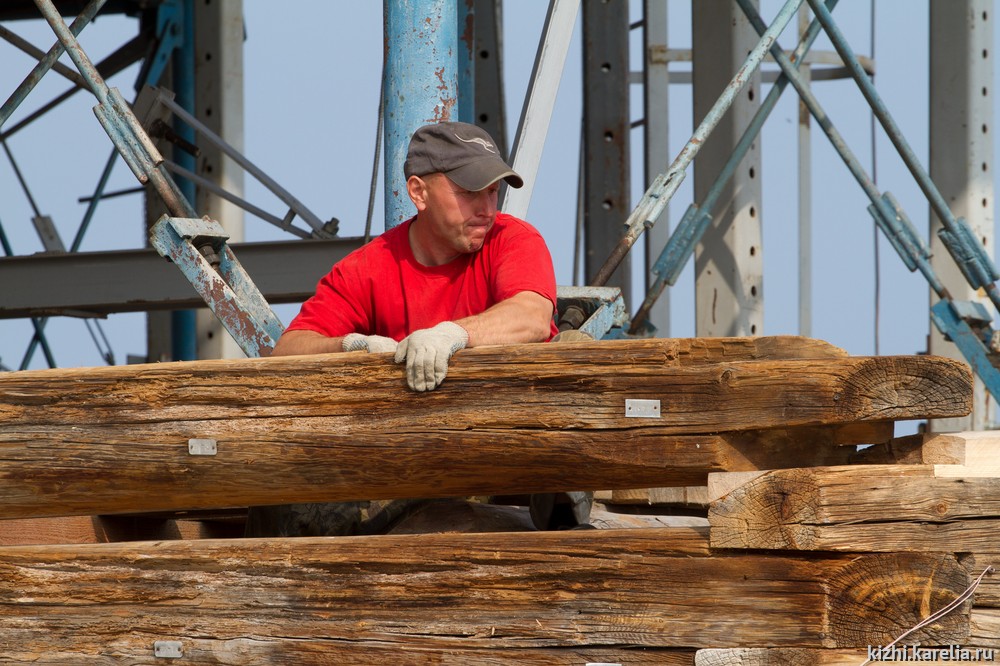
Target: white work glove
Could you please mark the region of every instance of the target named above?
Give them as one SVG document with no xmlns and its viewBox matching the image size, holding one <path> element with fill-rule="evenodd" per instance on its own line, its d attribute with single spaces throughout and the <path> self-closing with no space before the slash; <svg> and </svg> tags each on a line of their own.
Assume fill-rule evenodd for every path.
<svg viewBox="0 0 1000 666">
<path fill-rule="evenodd" d="M 367 336 L 356 333 L 351 333 L 343 338 L 342 345 L 345 352 L 356 351 L 367 351 L 371 353 L 375 353 L 396 352 L 399 343 L 395 340 L 389 337 L 374 335 Z"/>
<path fill-rule="evenodd" d="M 449 321 L 445 321 L 431 328 L 416 331 L 400 342 L 395 354 L 395 363 L 406 361 L 406 374 L 409 387 L 416 391 L 429 391 L 437 387 L 446 377 L 449 360 L 455 352 L 466 347 L 468 343 L 468 332 L 460 325 Z"/>
</svg>

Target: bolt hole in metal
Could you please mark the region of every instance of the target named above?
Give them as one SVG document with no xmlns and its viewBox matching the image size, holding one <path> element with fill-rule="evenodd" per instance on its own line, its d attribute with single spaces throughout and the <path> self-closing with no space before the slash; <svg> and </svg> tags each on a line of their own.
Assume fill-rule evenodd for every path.
<svg viewBox="0 0 1000 666">
<path fill-rule="evenodd" d="M 750 256 L 755 256 L 756 252 L 756 250 L 755 246 L 751 246 L 750 249 Z"/>
<path fill-rule="evenodd" d="M 611 210 L 613 207 L 613 203 L 611 200 L 607 199 L 602 202 L 602 208 L 605 210 Z"/>
<path fill-rule="evenodd" d="M 754 179 L 755 177 L 755 169 L 752 167 L 750 167 L 749 170 L 749 178 Z"/>
<path fill-rule="evenodd" d="M 756 216 L 756 212 L 755 207 L 750 207 L 749 212 L 749 214 L 751 218 L 755 218 Z"/>
<path fill-rule="evenodd" d="M 756 335 L 757 329 L 756 325 L 751 325 L 751 327 L 750 332 L 751 330 L 751 335 Z"/>
<path fill-rule="evenodd" d="M 756 297 L 757 295 L 757 291 L 756 286 L 751 286 L 750 293 L 752 297 Z"/>
</svg>

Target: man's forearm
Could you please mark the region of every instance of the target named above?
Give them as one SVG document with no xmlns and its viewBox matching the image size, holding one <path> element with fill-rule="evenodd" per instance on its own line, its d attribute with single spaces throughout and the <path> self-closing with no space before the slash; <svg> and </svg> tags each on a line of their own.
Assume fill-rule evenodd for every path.
<svg viewBox="0 0 1000 666">
<path fill-rule="evenodd" d="M 479 315 L 457 320 L 456 323 L 465 328 L 469 335 L 468 347 L 501 344 L 510 344 L 545 341 L 551 336 L 550 324 L 553 312 L 552 303 L 546 298 L 534 292 L 520 292 L 514 296 L 493 306 Z"/>
<path fill-rule="evenodd" d="M 300 330 L 286 331 L 280 338 L 270 356 L 301 355 L 343 352 L 343 337 L 328 337 L 314 331 Z"/>
</svg>

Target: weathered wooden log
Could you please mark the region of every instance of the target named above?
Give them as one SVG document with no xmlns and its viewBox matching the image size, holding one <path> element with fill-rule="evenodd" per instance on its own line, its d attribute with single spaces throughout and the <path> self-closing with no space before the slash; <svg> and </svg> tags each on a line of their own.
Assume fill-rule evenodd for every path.
<svg viewBox="0 0 1000 666">
<path fill-rule="evenodd" d="M 442 388 L 422 395 L 406 389 L 401 369 L 385 355 L 349 354 L 10 373 L 0 376 L 0 517 L 21 517 L 214 508 L 283 503 L 699 484 L 712 469 L 730 469 L 736 455 L 757 455 L 736 450 L 716 432 L 955 415 L 969 411 L 972 383 L 967 367 L 952 360 L 921 357 L 755 361 L 768 347 L 763 341 L 654 340 L 495 347 L 460 351 Z M 660 399 L 659 417 L 633 418 L 626 415 L 626 399 Z M 216 439 L 217 455 L 189 455 L 189 439 Z"/>
<path fill-rule="evenodd" d="M 730 648 L 726 649 L 702 649 L 695 654 L 694 666 L 859 666 L 867 657 L 865 650 L 856 649 L 852 650 L 806 649 L 802 648 Z"/>
<path fill-rule="evenodd" d="M 178 640 L 204 662 L 228 655 L 236 641 L 247 663 L 276 662 L 290 644 L 325 641 L 332 646 L 350 646 L 358 655 L 387 645 L 429 650 L 654 647 L 696 648 L 717 645 L 795 647 L 854 647 L 884 643 L 956 597 L 968 584 L 968 575 L 953 556 L 941 554 L 897 554 L 794 556 L 754 553 L 717 554 L 709 551 L 705 531 L 681 528 L 507 534 L 394 536 L 252 540 L 213 540 L 0 548 L 0 644 L 5 645 L 5 658 L 28 661 L 41 655 L 115 656 L 122 659 L 148 658 L 154 640 Z M 956 644 L 969 638 L 969 613 L 967 604 L 913 639 Z"/>
<path fill-rule="evenodd" d="M 379 354 L 345 354 L 8 373 L 0 378 L 0 422 L 6 427 L 41 428 L 56 426 L 125 425 L 153 433 L 185 423 L 192 436 L 231 432 L 234 428 L 256 433 L 287 425 L 290 418 L 307 430 L 319 418 L 327 431 L 348 434 L 377 426 L 379 430 L 452 432 L 485 429 L 627 429 L 649 424 L 665 434 L 696 434 L 795 426 L 963 415 L 971 408 L 971 375 L 967 365 L 948 359 L 932 357 L 877 357 L 806 360 L 704 362 L 678 352 L 682 340 L 644 340 L 542 345 L 516 345 L 465 350 L 456 355 L 444 385 L 431 393 L 415 393 L 406 389 L 400 367 Z M 661 399 L 659 416 L 631 419 L 625 409 L 625 399 Z"/>
<path fill-rule="evenodd" d="M 733 488 L 709 504 L 712 547 L 881 552 L 914 551 L 969 552 L 995 550 L 1000 540 L 1000 478 L 975 476 L 976 470 L 963 466 L 875 465 L 783 470 L 769 472 L 712 475 L 709 482 L 725 482 L 730 476 L 736 480 Z"/>
<path fill-rule="evenodd" d="M 918 662 L 924 664 L 947 664 L 981 662 L 994 662 L 1000 655 L 1000 651 L 980 645 L 917 646 L 908 641 L 900 645 L 891 647 L 879 646 L 858 650 L 790 649 L 782 648 L 740 648 L 699 650 L 695 656 L 694 666 L 859 666 L 866 663 L 905 662 Z"/>
<path fill-rule="evenodd" d="M 987 568 L 992 567 L 993 571 L 982 577 L 973 599 L 974 607 L 984 607 L 1000 609 L 1000 542 L 1000 537 L 994 542 L 999 544 L 993 552 L 959 553 L 959 560 L 967 570 L 973 579 L 978 578 Z"/>
<path fill-rule="evenodd" d="M 992 649 L 996 654 L 995 659 L 1000 659 L 1000 609 L 994 608 L 979 608 L 973 607 L 970 618 L 970 633 L 969 644 L 984 648 Z"/>
</svg>

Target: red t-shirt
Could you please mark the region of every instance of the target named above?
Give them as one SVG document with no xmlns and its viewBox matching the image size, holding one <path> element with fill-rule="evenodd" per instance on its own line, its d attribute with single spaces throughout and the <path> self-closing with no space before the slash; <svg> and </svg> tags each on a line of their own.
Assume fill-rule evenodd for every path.
<svg viewBox="0 0 1000 666">
<path fill-rule="evenodd" d="M 527 222 L 500 212 L 480 251 L 463 255 L 448 264 L 434 267 L 423 266 L 415 259 L 408 240 L 409 220 L 382 235 L 337 263 L 318 284 L 316 294 L 306 301 L 286 330 L 311 330 L 330 337 L 338 337 L 353 333 L 387 336 L 399 341 L 414 331 L 481 313 L 493 305 L 523 291 L 539 293 L 556 305 L 556 284 L 551 256 L 541 235 Z M 558 333 L 553 322 L 550 334 Z"/>
</svg>

